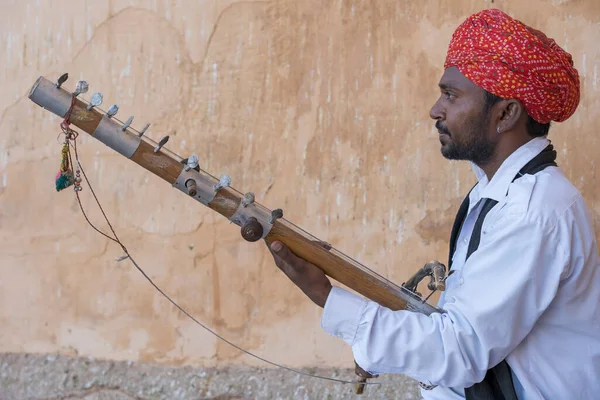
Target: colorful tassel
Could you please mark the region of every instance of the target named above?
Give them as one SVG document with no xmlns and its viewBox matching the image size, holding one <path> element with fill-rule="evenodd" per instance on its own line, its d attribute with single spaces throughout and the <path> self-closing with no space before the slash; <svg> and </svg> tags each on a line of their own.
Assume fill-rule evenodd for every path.
<svg viewBox="0 0 600 400">
<path fill-rule="evenodd" d="M 55 184 L 57 192 L 69 187 L 74 184 L 74 179 L 73 172 L 70 168 L 69 161 L 69 145 L 67 141 L 65 141 L 62 150 L 61 166 L 55 178 Z"/>
</svg>

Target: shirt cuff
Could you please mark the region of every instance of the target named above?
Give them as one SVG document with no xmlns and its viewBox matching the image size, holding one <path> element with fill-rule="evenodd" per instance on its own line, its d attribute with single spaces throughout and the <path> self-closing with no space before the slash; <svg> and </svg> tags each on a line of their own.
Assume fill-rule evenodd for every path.
<svg viewBox="0 0 600 400">
<path fill-rule="evenodd" d="M 368 302 L 364 299 L 339 287 L 333 286 L 327 299 L 321 321 L 321 327 L 329 334 L 343 340 L 352 347 L 355 340 L 358 327 L 362 317 L 366 309 Z"/>
</svg>

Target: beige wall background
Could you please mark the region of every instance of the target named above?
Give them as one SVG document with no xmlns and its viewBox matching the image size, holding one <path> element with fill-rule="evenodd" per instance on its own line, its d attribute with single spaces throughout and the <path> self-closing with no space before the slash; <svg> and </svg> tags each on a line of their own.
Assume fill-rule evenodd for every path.
<svg viewBox="0 0 600 400">
<path fill-rule="evenodd" d="M 597 127 L 600 116 L 600 3 L 596 0 L 487 0 L 421 0 L 124 1 L 4 1 L 1 6 L 0 133 L 0 352 L 48 352 L 179 365 L 261 364 L 216 339 L 169 305 L 127 261 L 115 262 L 122 254 L 118 246 L 96 234 L 83 219 L 72 191 L 54 192 L 54 177 L 60 163 L 59 120 L 27 99 L 29 89 L 40 74 L 53 79 L 68 71 L 71 77 L 64 86 L 72 90 L 77 79 L 87 79 L 92 92 L 104 93 L 104 109 L 118 102 L 121 120 L 135 114 L 134 128 L 153 122 L 148 134 L 156 140 L 170 133 L 169 148 L 183 156 L 198 154 L 202 168 L 216 175 L 228 173 L 239 191 L 255 191 L 258 201 L 270 208 L 282 207 L 288 219 L 400 284 L 429 259 L 446 260 L 450 227 L 460 201 L 475 180 L 467 163 L 447 162 L 439 153 L 439 141 L 427 112 L 438 96 L 437 85 L 451 33 L 466 16 L 487 7 L 498 7 L 547 33 L 572 53 L 582 79 L 582 100 L 574 117 L 552 129 L 551 138 L 559 151 L 559 164 L 585 196 L 596 221 L 600 221 L 600 184 L 596 166 L 600 143 Z M 82 163 L 116 231 L 142 267 L 172 297 L 203 322 L 237 344 L 270 359 L 292 366 L 351 366 L 352 356 L 346 344 L 325 334 L 319 326 L 321 312 L 280 274 L 263 245 L 243 242 L 236 227 L 95 140 L 83 136 L 79 142 Z M 106 228 L 86 186 L 81 196 L 91 219 Z"/>
</svg>

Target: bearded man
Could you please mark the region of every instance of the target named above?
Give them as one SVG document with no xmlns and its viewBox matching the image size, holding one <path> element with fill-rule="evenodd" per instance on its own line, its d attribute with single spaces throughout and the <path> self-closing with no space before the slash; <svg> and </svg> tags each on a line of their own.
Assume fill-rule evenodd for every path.
<svg viewBox="0 0 600 400">
<path fill-rule="evenodd" d="M 423 399 L 600 399 L 600 262 L 589 211 L 579 191 L 569 182 L 556 162 L 556 154 L 547 137 L 551 121 L 563 122 L 575 112 L 580 100 L 579 78 L 570 55 L 544 34 L 494 8 L 469 16 L 452 35 L 440 83 L 441 95 L 431 109 L 445 158 L 471 161 L 478 181 L 460 206 L 450 238 L 449 277 L 438 305 L 446 312 L 427 315 L 405 311 L 392 311 L 331 284 L 321 270 L 294 255 L 278 241 L 269 247 L 279 268 L 315 303 L 323 308 L 322 329 L 350 344 L 357 364 L 369 374 L 402 373 L 421 382 Z"/>
</svg>

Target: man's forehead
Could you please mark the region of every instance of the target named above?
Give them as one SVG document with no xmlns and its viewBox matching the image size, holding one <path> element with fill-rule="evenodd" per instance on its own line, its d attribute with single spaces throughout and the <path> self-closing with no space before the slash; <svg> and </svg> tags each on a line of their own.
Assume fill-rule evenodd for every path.
<svg viewBox="0 0 600 400">
<path fill-rule="evenodd" d="M 482 89 L 462 74 L 456 66 L 452 66 L 447 68 L 446 68 L 439 82 L 439 87 L 455 88 L 464 91 L 476 91 Z"/>
</svg>

